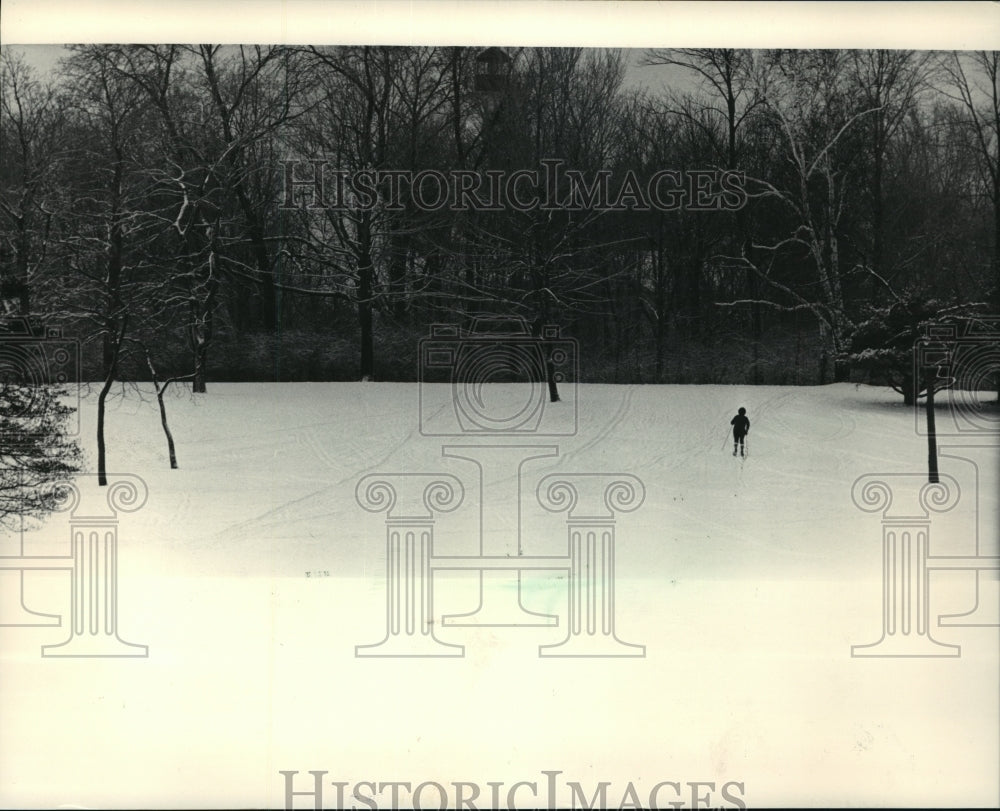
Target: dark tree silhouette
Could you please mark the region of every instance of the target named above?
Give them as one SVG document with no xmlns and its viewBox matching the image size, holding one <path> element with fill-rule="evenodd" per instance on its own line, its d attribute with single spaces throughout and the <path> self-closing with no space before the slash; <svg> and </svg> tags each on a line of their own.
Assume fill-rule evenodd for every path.
<svg viewBox="0 0 1000 811">
<path fill-rule="evenodd" d="M 39 518 L 55 509 L 60 499 L 55 484 L 65 480 L 80 469 L 81 451 L 67 430 L 66 419 L 74 410 L 59 401 L 59 390 L 44 385 L 28 384 L 16 379 L 6 365 L 0 368 L 0 528 L 17 529 L 22 519 Z"/>
</svg>

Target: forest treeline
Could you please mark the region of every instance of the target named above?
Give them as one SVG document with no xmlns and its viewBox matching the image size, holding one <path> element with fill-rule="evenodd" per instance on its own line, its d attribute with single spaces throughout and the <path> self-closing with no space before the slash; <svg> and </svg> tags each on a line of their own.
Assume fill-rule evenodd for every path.
<svg viewBox="0 0 1000 811">
<path fill-rule="evenodd" d="M 757 51 L 724 49 L 627 51 L 570 48 L 322 47 L 178 45 L 86 45 L 72 47 L 51 74 L 37 75 L 15 50 L 2 53 L 2 115 L 0 119 L 0 290 L 6 315 L 30 315 L 83 341 L 83 378 L 110 385 L 119 380 L 190 380 L 196 392 L 224 380 L 414 380 L 418 344 L 435 322 L 465 323 L 480 312 L 521 316 L 528 325 L 552 324 L 578 342 L 581 380 L 608 382 L 815 384 L 874 374 L 873 381 L 903 385 L 914 331 L 932 316 L 998 312 L 1000 206 L 998 54 L 859 50 Z M 441 175 L 464 185 L 555 165 L 565 170 L 555 195 L 576 205 L 436 205 Z M 321 168 L 327 191 L 340 179 L 373 178 L 374 197 L 348 193 L 319 206 L 310 183 Z M 642 198 L 651 180 L 673 183 L 675 205 L 654 206 Z M 394 181 L 421 176 L 420 194 L 392 195 Z M 605 178 L 620 206 L 593 205 Z M 727 198 L 712 178 L 731 178 Z M 564 198 L 574 177 L 578 195 Z"/>
</svg>

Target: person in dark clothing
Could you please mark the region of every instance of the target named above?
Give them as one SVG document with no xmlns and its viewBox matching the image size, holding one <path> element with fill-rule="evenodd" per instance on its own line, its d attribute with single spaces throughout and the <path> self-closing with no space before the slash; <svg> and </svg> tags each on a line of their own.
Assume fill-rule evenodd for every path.
<svg viewBox="0 0 1000 811">
<path fill-rule="evenodd" d="M 741 456 L 745 456 L 745 445 L 744 441 L 750 429 L 750 422 L 746 415 L 746 408 L 740 407 L 736 416 L 730 421 L 733 428 L 734 446 L 733 455 L 736 456 L 738 447 Z"/>
</svg>

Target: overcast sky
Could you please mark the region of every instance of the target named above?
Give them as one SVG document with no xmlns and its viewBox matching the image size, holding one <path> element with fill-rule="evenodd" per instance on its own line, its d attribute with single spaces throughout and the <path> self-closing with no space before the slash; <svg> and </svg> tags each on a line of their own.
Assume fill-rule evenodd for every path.
<svg viewBox="0 0 1000 811">
<path fill-rule="evenodd" d="M 638 63 L 645 49 L 629 49 L 630 64 L 626 80 L 626 84 L 648 87 L 655 91 L 660 90 L 667 81 L 676 86 L 690 81 L 680 69 L 662 66 L 641 67 Z M 42 76 L 54 69 L 59 58 L 67 53 L 64 45 L 8 45 L 3 48 L 22 53 L 29 64 Z"/>
</svg>

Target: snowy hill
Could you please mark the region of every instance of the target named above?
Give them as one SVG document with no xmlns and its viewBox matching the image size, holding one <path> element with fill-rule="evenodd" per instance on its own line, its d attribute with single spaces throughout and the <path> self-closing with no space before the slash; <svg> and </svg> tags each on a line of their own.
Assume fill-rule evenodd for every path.
<svg viewBox="0 0 1000 811">
<path fill-rule="evenodd" d="M 930 635 L 962 650 L 950 658 L 855 658 L 851 649 L 882 636 L 882 514 L 862 511 L 851 498 L 854 481 L 870 473 L 894 477 L 898 504 L 914 498 L 926 472 L 927 444 L 913 413 L 889 390 L 844 384 L 809 388 L 706 386 L 582 386 L 545 414 L 564 436 L 427 436 L 417 384 L 214 384 L 204 397 L 177 392 L 166 398 L 181 469 L 169 471 L 155 400 L 149 392 L 112 403 L 108 416 L 109 470 L 138 474 L 149 486 L 148 504 L 120 518 L 118 620 L 121 639 L 150 646 L 146 659 L 51 659 L 38 650 L 68 636 L 68 573 L 32 570 L 24 575 L 24 604 L 36 612 L 64 615 L 62 628 L 2 627 L 2 805 L 283 807 L 285 782 L 278 770 L 297 770 L 295 791 L 312 790 L 311 770 L 326 770 L 325 805 L 336 804 L 335 782 L 439 781 L 454 806 L 457 780 L 482 788 L 477 807 L 491 807 L 489 781 L 504 781 L 500 803 L 517 780 L 538 783 L 538 798 L 521 788 L 516 805 L 545 803 L 546 770 L 559 770 L 559 802 L 572 800 L 571 780 L 590 798 L 603 780 L 615 808 L 631 783 L 644 806 L 654 785 L 671 780 L 658 799 L 693 804 L 689 783 L 711 783 L 710 806 L 736 807 L 721 789 L 751 805 L 990 805 L 998 800 L 998 628 L 938 625 L 937 617 L 974 608 L 977 577 L 971 570 L 930 572 Z M 475 610 L 479 575 L 470 570 L 434 574 L 434 634 L 445 644 L 464 646 L 464 658 L 356 658 L 355 646 L 376 643 L 386 635 L 386 515 L 361 509 L 354 493 L 363 476 L 447 473 L 461 481 L 465 502 L 435 521 L 435 554 L 469 558 L 483 548 L 513 550 L 519 522 L 522 555 L 566 555 L 566 515 L 541 509 L 535 487 L 548 474 L 632 474 L 646 490 L 640 508 L 615 515 L 615 633 L 625 642 L 646 646 L 644 658 L 539 658 L 538 647 L 561 642 L 567 632 L 567 570 L 525 572 L 520 597 L 526 610 L 559 616 L 559 627 L 450 627 L 441 617 Z M 959 503 L 930 519 L 930 555 L 1000 556 L 1000 452 L 996 433 L 952 430 L 950 402 L 939 404 L 941 472 L 960 486 Z M 508 476 L 483 468 L 481 476 L 515 496 L 508 509 L 480 500 L 477 465 L 441 448 L 491 443 L 545 447 Z M 61 513 L 24 537 L 24 555 L 67 555 L 69 519 Z M 742 405 L 751 419 L 748 457 L 733 457 L 729 421 Z M 980 620 L 1000 617 L 996 572 L 979 574 Z M 95 396 L 81 413 L 84 448 L 94 459 Z M 0 554 L 18 555 L 18 538 L 4 537 Z M 2 572 L 3 589 L 18 588 L 18 573 Z M 490 396 L 520 398 L 515 386 Z M 296 807 L 312 807 L 311 796 L 297 796 Z M 389 789 L 372 799 L 389 808 Z M 437 806 L 431 787 L 421 802 Z"/>
</svg>

